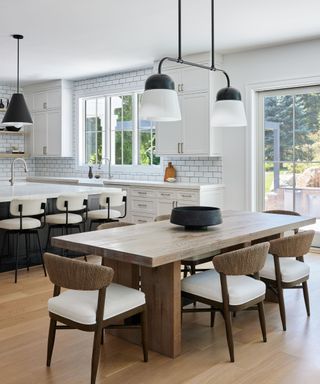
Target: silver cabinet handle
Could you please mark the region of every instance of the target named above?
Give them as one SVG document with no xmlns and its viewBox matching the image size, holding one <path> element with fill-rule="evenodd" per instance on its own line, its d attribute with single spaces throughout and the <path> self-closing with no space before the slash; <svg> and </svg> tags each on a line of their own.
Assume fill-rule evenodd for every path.
<svg viewBox="0 0 320 384">
<path fill-rule="evenodd" d="M 181 87 L 180 89 L 181 85 L 179 83 L 178 86 L 178 92 L 181 92 Z"/>
<path fill-rule="evenodd" d="M 159 195 L 164 196 L 170 196 L 170 193 L 162 193 Z"/>
<path fill-rule="evenodd" d="M 176 207 L 178 207 L 178 201 L 176 201 L 175 204 Z"/>
<path fill-rule="evenodd" d="M 181 143 L 181 153 L 185 153 L 183 151 L 183 143 Z"/>
<path fill-rule="evenodd" d="M 182 194 L 182 197 L 187 198 L 191 198 L 192 196 L 193 195 Z"/>
<path fill-rule="evenodd" d="M 175 206 L 175 201 L 172 201 L 172 208 L 176 207 Z"/>
<path fill-rule="evenodd" d="M 148 193 L 146 192 L 138 191 L 138 194 L 142 195 L 146 195 Z"/>
<path fill-rule="evenodd" d="M 43 146 L 43 155 L 47 155 L 47 146 Z"/>
<path fill-rule="evenodd" d="M 184 90 L 184 84 L 181 84 L 181 92 L 185 91 Z"/>
<path fill-rule="evenodd" d="M 43 109 L 47 109 L 47 103 L 45 101 L 43 104 Z"/>
<path fill-rule="evenodd" d="M 178 153 L 180 153 L 180 143 L 178 143 Z"/>
<path fill-rule="evenodd" d="M 143 207 L 143 208 L 147 207 L 147 204 L 138 204 L 137 203 L 138 207 Z"/>
</svg>

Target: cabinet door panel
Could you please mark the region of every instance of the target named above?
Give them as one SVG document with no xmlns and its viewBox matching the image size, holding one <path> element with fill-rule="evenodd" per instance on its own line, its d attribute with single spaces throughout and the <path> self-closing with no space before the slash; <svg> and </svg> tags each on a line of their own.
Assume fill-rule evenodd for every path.
<svg viewBox="0 0 320 384">
<path fill-rule="evenodd" d="M 33 127 L 33 155 L 37 156 L 41 156 L 46 154 L 47 148 L 47 113 L 45 112 L 38 112 L 33 114 L 33 118 L 34 122 Z"/>
<path fill-rule="evenodd" d="M 209 155 L 210 124 L 209 121 L 209 110 L 208 93 L 200 93 L 198 94 L 184 95 L 182 108 L 183 114 L 182 118 L 183 120 L 183 149 L 182 147 L 183 154 L 200 155 Z"/>
<path fill-rule="evenodd" d="M 181 78 L 182 86 L 182 92 L 192 92 L 207 91 L 208 93 L 209 87 L 209 79 L 210 71 L 199 68 L 188 68 L 181 71 L 182 75 L 182 80 Z"/>
<path fill-rule="evenodd" d="M 47 115 L 48 117 L 48 126 L 47 124 L 48 133 L 47 154 L 53 156 L 60 156 L 61 154 L 61 115 L 60 111 L 48 111 Z"/>
<path fill-rule="evenodd" d="M 45 111 L 47 108 L 48 101 L 47 98 L 47 92 L 39 92 L 34 94 L 34 110 L 38 112 L 39 111 Z"/>
<path fill-rule="evenodd" d="M 57 109 L 61 107 L 61 91 L 59 90 L 51 90 L 47 92 L 47 109 Z"/>
<path fill-rule="evenodd" d="M 180 143 L 182 142 L 182 121 L 175 121 L 169 122 L 158 123 L 156 129 L 156 155 L 160 155 L 179 154 Z"/>
<path fill-rule="evenodd" d="M 159 200 L 158 203 L 158 215 L 162 215 L 171 214 L 171 212 L 175 205 L 175 201 L 165 200 Z"/>
</svg>

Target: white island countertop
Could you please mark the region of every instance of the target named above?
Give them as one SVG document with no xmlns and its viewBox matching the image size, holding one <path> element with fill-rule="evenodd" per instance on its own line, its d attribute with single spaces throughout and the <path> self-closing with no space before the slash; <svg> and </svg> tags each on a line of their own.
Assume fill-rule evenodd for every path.
<svg viewBox="0 0 320 384">
<path fill-rule="evenodd" d="M 149 181 L 135 180 L 117 179 L 113 178 L 109 179 L 98 179 L 80 178 L 72 177 L 74 178 L 64 177 L 55 177 L 35 176 L 27 177 L 27 181 L 31 182 L 42 183 L 54 183 L 61 184 L 80 185 L 112 187 L 116 187 L 118 185 L 125 186 L 148 187 L 183 189 L 194 189 L 199 190 L 224 188 L 224 184 L 212 184 L 190 183 L 185 183 L 175 182 L 171 183 L 162 181 Z"/>
<path fill-rule="evenodd" d="M 0 202 L 9 202 L 16 198 L 56 198 L 60 195 L 64 194 L 81 193 L 89 195 L 101 194 L 101 187 L 91 186 L 76 185 L 60 184 L 50 184 L 30 182 L 17 182 L 13 187 L 7 182 L 0 182 Z"/>
</svg>

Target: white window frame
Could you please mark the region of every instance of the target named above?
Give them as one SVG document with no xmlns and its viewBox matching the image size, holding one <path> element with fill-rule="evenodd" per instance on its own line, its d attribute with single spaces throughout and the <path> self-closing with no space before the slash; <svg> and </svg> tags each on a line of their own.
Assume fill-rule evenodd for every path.
<svg viewBox="0 0 320 384">
<path fill-rule="evenodd" d="M 261 183 L 263 180 L 261 175 L 263 171 L 261 167 L 261 148 L 264 148 L 264 143 L 261 143 L 261 135 L 259 135 L 259 115 L 258 111 L 259 99 L 259 92 L 307 87 L 320 85 L 320 76 L 310 76 L 308 77 L 303 77 L 280 79 L 273 81 L 260 82 L 250 83 L 245 86 L 246 116 L 247 114 L 248 123 L 245 134 L 246 150 L 245 184 L 245 193 L 246 199 L 245 204 L 245 208 L 253 211 L 257 211 L 261 210 Z"/>
<path fill-rule="evenodd" d="M 84 105 L 86 100 L 105 97 L 105 147 L 103 151 L 105 157 L 107 152 L 111 157 L 111 134 L 110 107 L 111 97 L 120 96 L 132 95 L 134 100 L 133 105 L 133 117 L 134 125 L 133 129 L 132 152 L 132 156 L 133 164 L 111 164 L 112 171 L 117 172 L 132 172 L 155 173 L 159 173 L 160 169 L 162 169 L 162 158 L 160 158 L 160 164 L 156 165 L 152 164 L 148 165 L 139 164 L 139 148 L 140 144 L 139 139 L 138 112 L 138 95 L 144 92 L 142 90 L 122 90 L 122 91 L 110 93 L 105 93 L 97 95 L 79 95 L 77 99 L 78 101 L 78 110 L 79 148 L 78 163 L 80 167 L 85 167 L 89 165 L 85 161 L 85 110 Z M 105 167 L 105 162 L 103 162 L 101 167 Z"/>
</svg>

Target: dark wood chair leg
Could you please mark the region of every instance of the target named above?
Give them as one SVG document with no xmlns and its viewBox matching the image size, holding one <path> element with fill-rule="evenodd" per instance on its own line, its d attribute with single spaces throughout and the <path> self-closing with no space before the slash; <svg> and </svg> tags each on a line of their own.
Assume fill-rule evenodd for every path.
<svg viewBox="0 0 320 384">
<path fill-rule="evenodd" d="M 267 340 L 266 328 L 265 315 L 264 310 L 264 306 L 263 302 L 259 302 L 261 303 L 258 303 L 258 308 L 260 324 L 261 329 L 263 337 L 263 341 L 266 342 Z"/>
<path fill-rule="evenodd" d="M 40 232 L 36 231 L 36 235 L 39 249 L 41 262 L 42 264 L 45 276 L 47 276 L 45 265 L 43 259 L 43 252 L 40 239 L 39 234 L 39 233 Z"/>
<path fill-rule="evenodd" d="M 30 263 L 29 246 L 29 241 L 28 234 L 27 232 L 23 235 L 25 235 L 25 239 L 26 255 L 27 266 L 27 270 L 28 272 L 30 267 Z"/>
<path fill-rule="evenodd" d="M 15 268 L 15 283 L 17 283 L 18 266 L 19 252 L 19 246 L 20 234 L 18 231 L 17 236 L 17 240 L 15 254 L 16 265 Z"/>
<path fill-rule="evenodd" d="M 104 345 L 104 339 L 105 329 L 102 329 L 101 336 L 101 345 Z"/>
<path fill-rule="evenodd" d="M 304 299 L 305 303 L 306 311 L 308 316 L 310 316 L 310 306 L 309 297 L 307 281 L 306 281 L 302 283 Z"/>
<path fill-rule="evenodd" d="M 280 282 L 279 284 L 278 282 L 278 290 L 277 288 L 278 293 L 279 305 L 280 313 L 283 329 L 285 332 L 286 330 L 286 320 L 285 305 L 284 300 L 283 289 Z"/>
<path fill-rule="evenodd" d="M 229 352 L 230 357 L 230 361 L 233 362 L 235 361 L 234 356 L 234 346 L 233 339 L 231 322 L 231 318 L 229 309 L 224 308 L 224 317 L 226 332 L 227 339 Z"/>
<path fill-rule="evenodd" d="M 194 275 L 196 273 L 196 269 L 195 265 L 191 265 L 191 275 Z"/>
<path fill-rule="evenodd" d="M 141 314 L 141 337 L 143 353 L 144 362 L 148 362 L 148 342 L 147 331 L 148 333 L 147 326 L 147 315 L 146 308 Z"/>
<path fill-rule="evenodd" d="M 93 350 L 92 354 L 91 369 L 91 384 L 95 384 L 96 380 L 97 373 L 100 355 L 100 350 L 101 340 L 102 328 L 98 326 L 94 333 Z"/>
<path fill-rule="evenodd" d="M 211 328 L 214 327 L 215 317 L 215 311 L 213 306 L 211 306 L 210 319 L 210 326 Z"/>
<path fill-rule="evenodd" d="M 186 264 L 183 269 L 183 277 L 186 278 L 188 273 L 188 268 Z"/>
<path fill-rule="evenodd" d="M 56 321 L 52 319 L 50 319 L 50 323 L 48 336 L 47 355 L 47 367 L 50 367 L 54 344 L 55 340 L 56 328 Z"/>
</svg>

